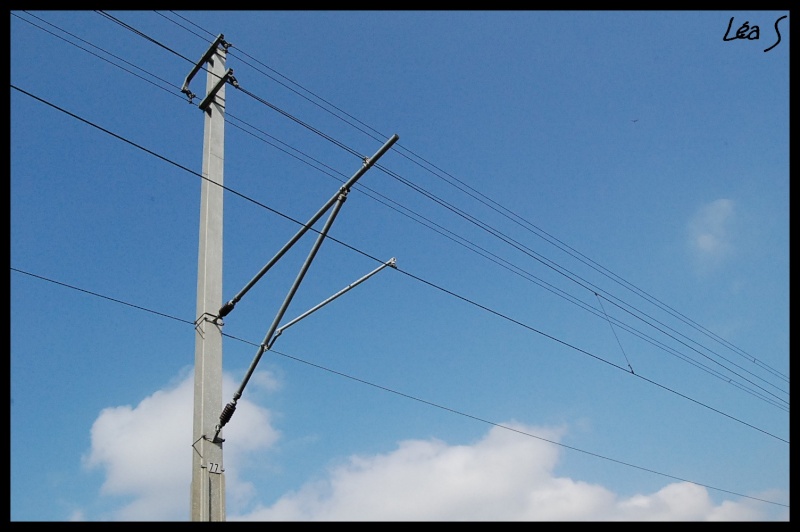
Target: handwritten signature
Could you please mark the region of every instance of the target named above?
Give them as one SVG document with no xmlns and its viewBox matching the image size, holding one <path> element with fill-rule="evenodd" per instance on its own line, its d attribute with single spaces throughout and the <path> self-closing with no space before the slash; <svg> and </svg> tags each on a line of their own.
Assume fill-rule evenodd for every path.
<svg viewBox="0 0 800 532">
<path fill-rule="evenodd" d="M 760 38 L 760 30 L 758 25 L 749 26 L 749 21 L 745 21 L 736 32 L 735 36 L 729 37 L 730 31 L 733 25 L 734 17 L 731 17 L 726 31 L 722 41 L 730 41 L 738 39 L 757 40 Z M 777 19 L 774 24 L 777 40 L 773 45 L 764 50 L 764 52 L 768 52 L 777 46 L 781 40 L 781 36 L 779 28 L 779 22 L 789 16 L 785 15 Z"/>
</svg>

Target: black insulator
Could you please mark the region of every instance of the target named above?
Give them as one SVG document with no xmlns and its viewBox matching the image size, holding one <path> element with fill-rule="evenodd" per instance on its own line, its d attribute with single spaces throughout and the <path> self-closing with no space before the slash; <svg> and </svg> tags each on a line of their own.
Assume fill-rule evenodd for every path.
<svg viewBox="0 0 800 532">
<path fill-rule="evenodd" d="M 224 317 L 234 308 L 235 304 L 233 301 L 229 301 L 221 307 L 218 314 L 220 318 Z"/>
<path fill-rule="evenodd" d="M 223 410 L 220 416 L 220 427 L 225 426 L 231 418 L 236 408 L 236 404 L 232 402 L 226 405 Z"/>
</svg>

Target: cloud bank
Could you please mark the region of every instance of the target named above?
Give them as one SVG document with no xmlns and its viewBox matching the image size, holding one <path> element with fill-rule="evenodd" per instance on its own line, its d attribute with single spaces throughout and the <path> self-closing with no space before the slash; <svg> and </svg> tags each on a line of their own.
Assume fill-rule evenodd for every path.
<svg viewBox="0 0 800 532">
<path fill-rule="evenodd" d="M 281 437 L 267 409 L 241 400 L 236 423 L 226 427 L 226 436 L 238 443 L 225 453 L 227 521 L 710 521 L 766 520 L 764 504 L 753 501 L 713 503 L 705 487 L 683 482 L 671 483 L 654 493 L 622 498 L 603 486 L 556 475 L 555 470 L 563 449 L 555 444 L 499 427 L 492 427 L 479 441 L 468 444 L 449 444 L 437 439 L 401 441 L 391 452 L 369 456 L 350 456 L 328 470 L 321 480 L 315 480 L 269 504 L 258 502 L 257 487 L 236 474 L 245 463 L 262 455 Z M 155 392 L 135 406 L 108 407 L 100 413 L 91 430 L 91 448 L 83 459 L 86 468 L 101 469 L 105 477 L 99 497 L 119 499 L 119 504 L 110 515 L 90 517 L 85 510 L 74 513 L 73 519 L 121 521 L 189 521 L 190 448 L 194 377 L 190 374 L 168 389 Z M 565 430 L 511 423 L 504 426 L 558 442 Z M 274 384 L 269 375 L 262 373 L 251 382 L 264 388 Z M 226 375 L 223 388 L 234 390 L 234 381 Z M 250 509 L 234 514 L 230 507 Z"/>
</svg>

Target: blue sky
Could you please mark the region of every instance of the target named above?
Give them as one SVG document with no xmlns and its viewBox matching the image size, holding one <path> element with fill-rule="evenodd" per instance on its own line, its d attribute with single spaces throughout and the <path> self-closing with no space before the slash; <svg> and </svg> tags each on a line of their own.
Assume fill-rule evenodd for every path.
<svg viewBox="0 0 800 532">
<path fill-rule="evenodd" d="M 286 313 L 285 323 L 395 256 L 396 263 L 285 331 L 261 359 L 224 434 L 227 520 L 611 520 L 789 520 L 789 13 L 780 11 L 551 12 L 529 11 L 10 11 L 11 521 L 182 521 L 189 520 L 194 348 L 203 113 L 179 91 L 185 77 L 220 32 L 232 46 L 226 60 L 240 86 L 226 86 L 223 297 L 230 300 L 393 133 L 400 139 L 355 185 Z M 223 403 L 231 400 L 316 237 L 308 232 L 241 300 L 223 327 Z M 206 87 L 203 70 L 192 83 L 197 94 Z M 750 39 L 731 39 L 746 21 Z"/>
</svg>

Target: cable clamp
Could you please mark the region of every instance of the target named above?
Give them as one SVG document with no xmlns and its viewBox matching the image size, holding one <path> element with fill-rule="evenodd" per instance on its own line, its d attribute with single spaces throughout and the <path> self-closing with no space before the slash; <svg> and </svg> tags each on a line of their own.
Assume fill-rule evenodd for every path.
<svg viewBox="0 0 800 532">
<path fill-rule="evenodd" d="M 211 322 L 219 326 L 224 326 L 224 322 L 220 316 L 212 314 L 208 312 L 204 312 L 203 314 L 194 321 L 195 329 L 199 327 L 201 321 Z"/>
</svg>

